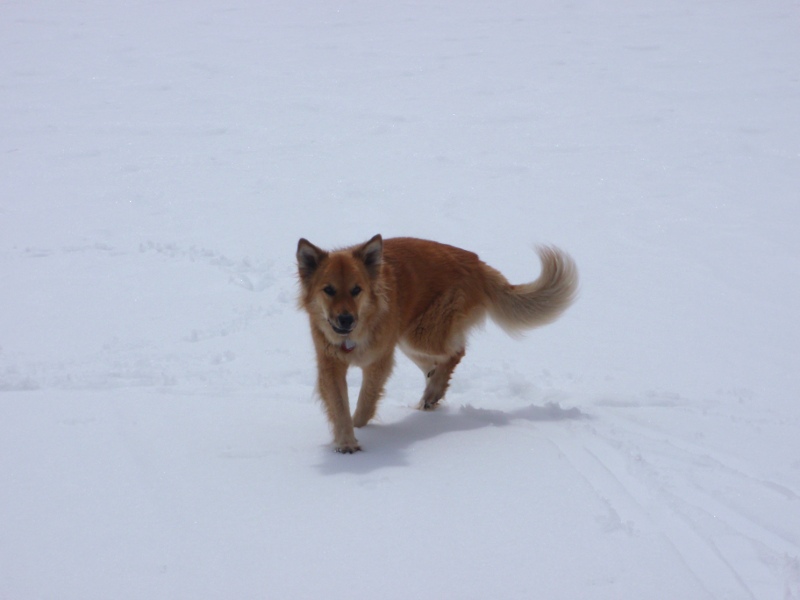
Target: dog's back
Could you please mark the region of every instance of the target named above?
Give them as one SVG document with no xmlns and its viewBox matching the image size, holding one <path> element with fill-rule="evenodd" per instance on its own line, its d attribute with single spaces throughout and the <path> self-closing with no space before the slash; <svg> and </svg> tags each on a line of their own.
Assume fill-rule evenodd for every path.
<svg viewBox="0 0 800 600">
<path fill-rule="evenodd" d="M 542 270 L 539 279 L 526 284 L 512 285 L 500 272 L 481 261 L 477 254 L 452 246 L 431 241 L 412 238 L 393 238 L 384 241 L 384 261 L 391 270 L 397 294 L 397 310 L 402 316 L 401 332 L 422 322 L 427 322 L 445 337 L 455 334 L 463 339 L 464 329 L 481 320 L 487 312 L 493 320 L 510 333 L 546 324 L 556 319 L 573 301 L 577 288 L 577 269 L 569 256 L 556 248 L 548 247 L 539 248 Z M 451 322 L 447 332 L 441 330 L 442 321 Z"/>
<path fill-rule="evenodd" d="M 488 299 L 485 286 L 485 265 L 475 253 L 441 243 L 413 238 L 391 238 L 384 241 L 384 262 L 395 288 L 398 316 L 400 320 L 400 330 L 405 331 L 432 309 L 456 311 L 469 313 L 485 305 Z M 449 309 L 442 306 L 450 298 Z M 435 320 L 440 315 L 433 315 Z"/>
</svg>

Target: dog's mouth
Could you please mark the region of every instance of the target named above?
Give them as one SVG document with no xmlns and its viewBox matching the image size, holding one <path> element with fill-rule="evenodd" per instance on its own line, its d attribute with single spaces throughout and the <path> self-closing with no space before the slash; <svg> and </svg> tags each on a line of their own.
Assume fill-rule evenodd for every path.
<svg viewBox="0 0 800 600">
<path fill-rule="evenodd" d="M 337 334 L 342 335 L 348 335 L 352 332 L 355 327 L 355 324 L 349 328 L 342 328 L 331 322 L 329 322 L 332 328 Z"/>
</svg>

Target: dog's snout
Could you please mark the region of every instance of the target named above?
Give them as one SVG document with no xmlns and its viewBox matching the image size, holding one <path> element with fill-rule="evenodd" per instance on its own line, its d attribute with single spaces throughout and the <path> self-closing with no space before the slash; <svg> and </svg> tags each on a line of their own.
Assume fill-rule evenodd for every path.
<svg viewBox="0 0 800 600">
<path fill-rule="evenodd" d="M 348 330 L 352 328 L 355 320 L 351 314 L 347 313 L 342 313 L 337 318 L 337 323 L 340 328 Z"/>
</svg>

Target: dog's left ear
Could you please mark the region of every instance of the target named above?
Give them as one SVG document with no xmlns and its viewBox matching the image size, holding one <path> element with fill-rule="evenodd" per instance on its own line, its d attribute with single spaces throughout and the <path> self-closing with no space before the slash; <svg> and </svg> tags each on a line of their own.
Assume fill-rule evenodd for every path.
<svg viewBox="0 0 800 600">
<path fill-rule="evenodd" d="M 356 250 L 354 254 L 363 262 L 370 277 L 376 277 L 379 271 L 382 262 L 383 244 L 382 236 L 378 234 Z"/>
<path fill-rule="evenodd" d="M 305 239 L 301 238 L 298 243 L 296 256 L 297 258 L 298 270 L 301 280 L 307 280 L 316 270 L 323 259 L 327 256 L 326 252 L 315 246 Z"/>
</svg>

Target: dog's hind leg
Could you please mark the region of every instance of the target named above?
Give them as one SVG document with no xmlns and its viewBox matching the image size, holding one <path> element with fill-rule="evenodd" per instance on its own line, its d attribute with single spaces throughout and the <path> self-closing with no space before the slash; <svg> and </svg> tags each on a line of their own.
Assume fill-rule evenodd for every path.
<svg viewBox="0 0 800 600">
<path fill-rule="evenodd" d="M 423 410 L 431 410 L 437 407 L 439 401 L 443 398 L 448 387 L 453 371 L 465 354 L 465 350 L 461 349 L 455 354 L 449 357 L 444 361 L 436 365 L 434 369 L 427 373 L 427 384 L 421 400 L 418 407 Z"/>
<path fill-rule="evenodd" d="M 392 352 L 389 352 L 377 360 L 363 368 L 363 379 L 355 413 L 353 417 L 353 423 L 355 427 L 363 427 L 374 417 L 378 403 L 383 393 L 385 384 L 394 366 L 394 357 Z"/>
</svg>

